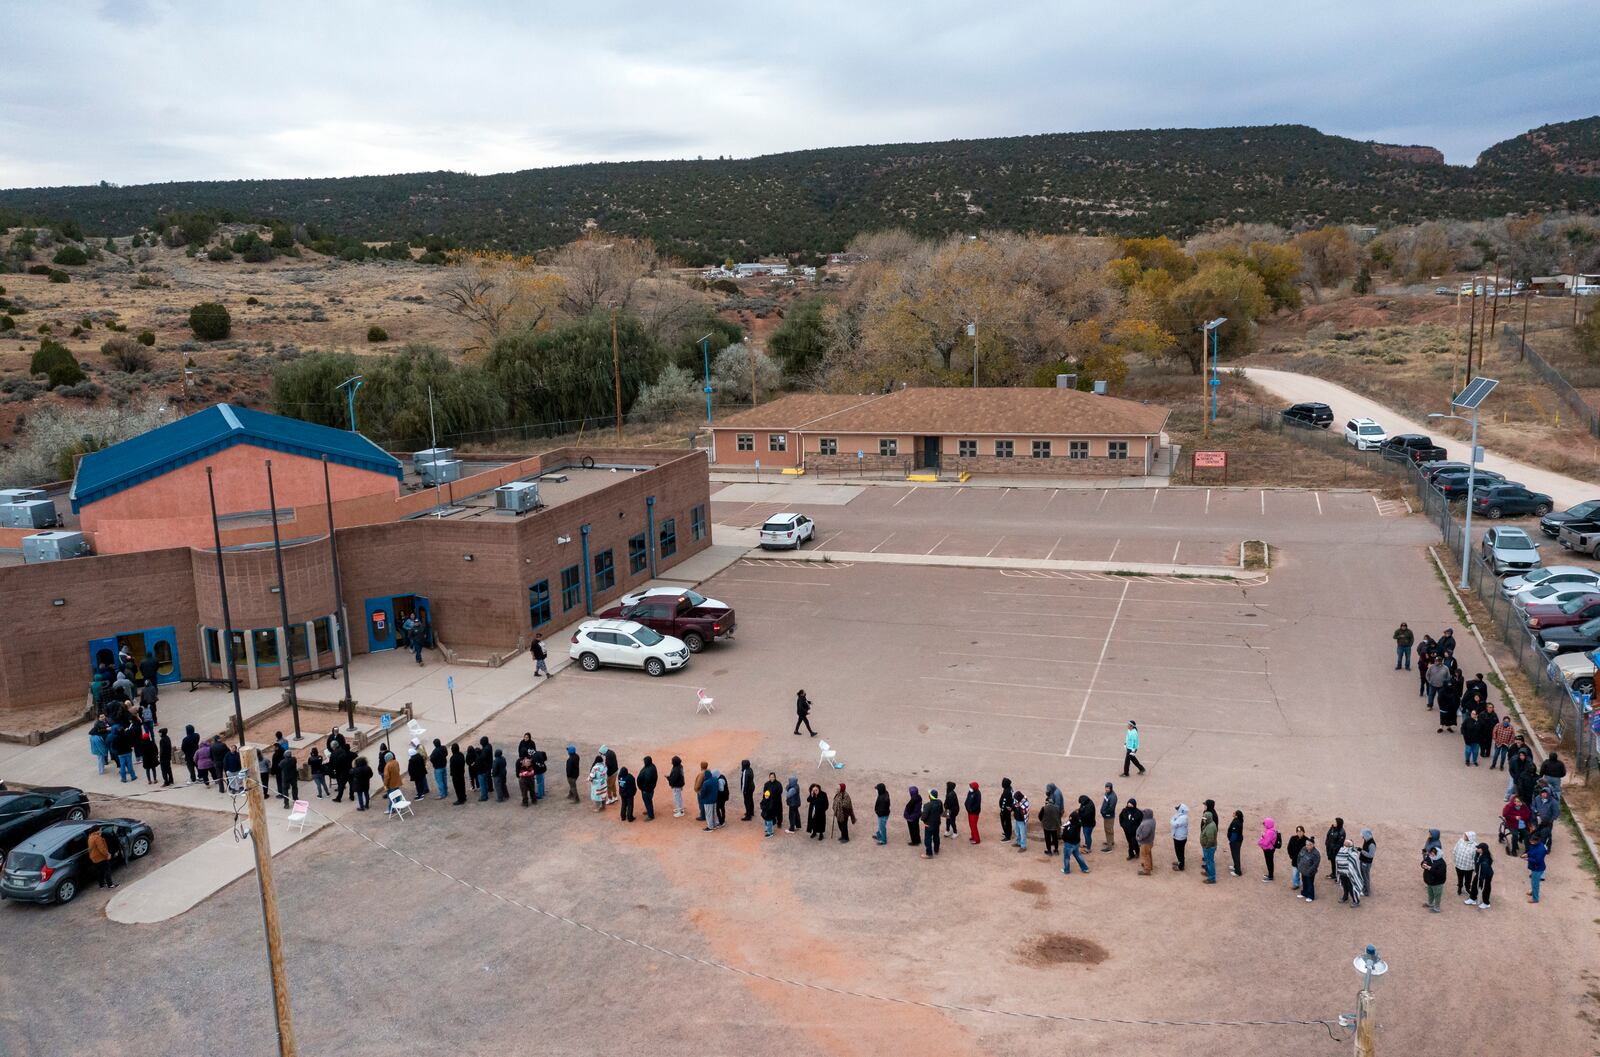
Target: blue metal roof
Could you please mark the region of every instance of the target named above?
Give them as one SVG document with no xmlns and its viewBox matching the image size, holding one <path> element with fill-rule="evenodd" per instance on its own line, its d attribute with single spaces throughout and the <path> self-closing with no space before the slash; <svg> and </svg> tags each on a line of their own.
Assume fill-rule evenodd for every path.
<svg viewBox="0 0 1600 1057">
<path fill-rule="evenodd" d="M 71 492 L 72 509 L 76 513 L 80 508 L 241 443 L 314 459 L 327 455 L 330 462 L 403 478 L 401 463 L 361 434 L 227 404 L 218 404 L 110 447 L 81 458 Z"/>
</svg>

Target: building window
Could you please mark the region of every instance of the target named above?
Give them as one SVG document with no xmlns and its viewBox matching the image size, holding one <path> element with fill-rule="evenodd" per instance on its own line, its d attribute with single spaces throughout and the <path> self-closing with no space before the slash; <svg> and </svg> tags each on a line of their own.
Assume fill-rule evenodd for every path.
<svg viewBox="0 0 1600 1057">
<path fill-rule="evenodd" d="M 787 434 L 778 433 L 776 434 L 769 434 L 769 451 L 777 453 L 787 452 Z"/>
<path fill-rule="evenodd" d="M 163 639 L 155 642 L 153 649 L 153 655 L 156 661 L 158 676 L 164 676 L 171 675 L 174 667 L 174 661 L 171 643 Z"/>
<path fill-rule="evenodd" d="M 204 635 L 207 658 L 209 663 L 214 665 L 221 663 L 220 654 L 220 634 L 219 629 L 207 628 Z"/>
<path fill-rule="evenodd" d="M 891 438 L 879 440 L 879 452 L 880 456 L 896 456 L 898 447 L 897 439 Z"/>
<path fill-rule="evenodd" d="M 820 438 L 818 444 L 818 454 L 823 455 L 837 455 L 837 438 Z"/>
<path fill-rule="evenodd" d="M 1089 442 L 1085 441 L 1069 441 L 1069 457 L 1072 459 L 1087 459 L 1089 456 Z"/>
<path fill-rule="evenodd" d="M 608 549 L 594 555 L 592 560 L 593 580 L 593 589 L 596 594 L 601 594 L 611 589 L 615 583 L 615 575 L 612 549 Z"/>
<path fill-rule="evenodd" d="M 332 654 L 332 625 L 329 617 L 318 617 L 313 622 L 313 628 L 315 645 L 319 654 Z"/>
<path fill-rule="evenodd" d="M 561 574 L 562 590 L 561 594 L 564 612 L 569 611 L 576 607 L 581 599 L 581 569 L 579 565 L 573 565 L 564 569 Z"/>
<path fill-rule="evenodd" d="M 1128 442 L 1124 441 L 1112 441 L 1108 443 L 1108 459 L 1125 460 L 1128 458 Z"/>
<path fill-rule="evenodd" d="M 694 506 L 691 515 L 691 522 L 692 540 L 699 541 L 706 537 L 706 508 L 704 504 Z"/>
<path fill-rule="evenodd" d="M 754 434 L 737 434 L 736 439 L 736 447 L 739 452 L 754 451 Z"/>
<path fill-rule="evenodd" d="M 643 532 L 629 538 L 629 569 L 631 574 L 636 574 L 645 568 L 648 563 L 648 557 L 646 547 L 646 536 Z"/>
<path fill-rule="evenodd" d="M 305 623 L 296 623 L 289 626 L 289 652 L 291 657 L 295 659 L 310 659 L 309 648 Z"/>
<path fill-rule="evenodd" d="M 675 519 L 666 519 L 661 524 L 659 532 L 659 548 L 662 558 L 673 556 L 676 551 L 676 538 Z"/>
<path fill-rule="evenodd" d="M 529 607 L 531 627 L 538 628 L 552 620 L 552 611 L 549 580 L 543 580 L 529 587 Z"/>
<path fill-rule="evenodd" d="M 257 666 L 277 665 L 279 661 L 278 644 L 276 629 L 256 629 L 251 632 L 255 654 L 255 662 Z"/>
<path fill-rule="evenodd" d="M 1014 453 L 1014 448 L 1013 441 L 1009 440 L 998 440 L 994 442 L 994 454 L 996 458 L 1001 458 L 1008 459 L 1013 457 Z"/>
<path fill-rule="evenodd" d="M 962 458 L 976 458 L 978 453 L 977 441 L 968 439 L 958 440 L 958 455 Z"/>
<path fill-rule="evenodd" d="M 1051 455 L 1051 442 L 1043 440 L 1034 440 L 1032 443 L 1032 457 L 1036 459 L 1049 458 Z"/>
</svg>

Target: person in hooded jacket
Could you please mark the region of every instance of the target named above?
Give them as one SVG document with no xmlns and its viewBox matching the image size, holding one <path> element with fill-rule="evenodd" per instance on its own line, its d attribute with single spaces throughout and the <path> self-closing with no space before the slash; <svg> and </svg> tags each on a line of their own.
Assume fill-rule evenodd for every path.
<svg viewBox="0 0 1600 1057">
<path fill-rule="evenodd" d="M 1153 846 L 1156 829 L 1153 809 L 1143 809 L 1135 837 L 1139 850 L 1140 868 L 1138 873 L 1144 877 L 1153 874 Z"/>
<path fill-rule="evenodd" d="M 658 770 L 650 755 L 645 755 L 641 766 L 636 778 L 637 787 L 645 809 L 645 821 L 653 821 L 655 817 L 653 802 L 654 794 L 658 784 Z"/>
<path fill-rule="evenodd" d="M 1111 781 L 1107 781 L 1104 785 L 1104 789 L 1100 803 L 1099 812 L 1105 836 L 1105 841 L 1102 850 L 1107 851 L 1114 850 L 1114 844 L 1117 814 L 1118 796 Z"/>
<path fill-rule="evenodd" d="M 1359 855 L 1361 874 L 1361 883 L 1364 895 L 1369 896 L 1374 892 L 1371 880 L 1371 872 L 1377 850 L 1377 843 L 1370 829 L 1364 828 L 1361 831 L 1362 842 L 1359 848 Z"/>
<path fill-rule="evenodd" d="M 212 741 L 202 739 L 198 742 L 193 756 L 194 766 L 202 781 L 209 790 L 213 770 L 212 753 Z"/>
<path fill-rule="evenodd" d="M 602 745 L 601 749 L 606 769 L 608 803 L 616 803 L 619 797 L 617 777 L 619 770 L 619 763 L 617 753 L 607 745 Z"/>
<path fill-rule="evenodd" d="M 1138 805 L 1136 798 L 1130 797 L 1125 803 L 1118 817 L 1118 823 L 1123 832 L 1127 849 L 1127 861 L 1138 860 L 1139 854 L 1136 833 L 1142 819 L 1142 812 Z"/>
<path fill-rule="evenodd" d="M 840 783 L 833 801 L 833 809 L 836 823 L 839 830 L 838 842 L 843 843 L 849 843 L 849 825 L 856 821 L 852 801 L 847 791 L 845 783 Z"/>
<path fill-rule="evenodd" d="M 481 735 L 479 743 L 479 776 L 478 780 L 480 792 L 479 801 L 483 802 L 488 800 L 493 791 L 493 772 L 495 751 L 488 737 Z"/>
<path fill-rule="evenodd" d="M 569 787 L 569 801 L 575 803 L 581 802 L 577 789 L 577 785 L 581 770 L 581 763 L 574 745 L 569 744 L 566 748 L 565 769 L 565 774 Z"/>
<path fill-rule="evenodd" d="M 945 834 L 953 837 L 957 835 L 957 819 L 960 813 L 960 804 L 955 782 L 947 782 L 943 804 L 944 810 L 944 830 Z"/>
<path fill-rule="evenodd" d="M 876 794 L 874 804 L 874 813 L 876 820 L 876 831 L 874 837 L 874 841 L 881 846 L 887 845 L 887 826 L 892 807 L 890 795 L 885 784 L 880 782 L 875 787 Z"/>
<path fill-rule="evenodd" d="M 1013 804 L 1012 781 L 1008 778 L 1003 778 L 997 806 L 1002 830 L 1002 841 L 1009 843 L 1012 839 L 1012 824 Z"/>
<path fill-rule="evenodd" d="M 462 752 L 458 743 L 452 742 L 449 752 L 448 765 L 451 781 L 455 794 L 454 805 L 459 806 L 466 803 L 466 759 Z M 571 758 L 576 760 L 575 753 Z"/>
<path fill-rule="evenodd" d="M 1216 884 L 1215 856 L 1217 844 L 1219 818 L 1212 800 L 1207 800 L 1201 818 L 1200 843 L 1202 854 L 1203 883 Z"/>
<path fill-rule="evenodd" d="M 480 791 L 488 763 L 478 746 L 469 744 L 465 753 L 466 771 L 469 782 L 474 791 Z M 479 800 L 486 799 L 480 795 Z"/>
<path fill-rule="evenodd" d="M 982 808 L 982 796 L 978 781 L 974 781 L 969 784 L 969 790 L 965 798 L 965 808 L 969 823 L 969 842 L 975 845 L 981 843 L 979 828 L 979 818 Z"/>
<path fill-rule="evenodd" d="M 433 742 L 433 746 L 429 753 L 428 761 L 433 770 L 434 781 L 437 788 L 437 798 L 444 801 L 448 796 L 448 775 L 449 753 L 443 745 L 441 739 L 436 738 Z"/>
<path fill-rule="evenodd" d="M 179 749 L 184 759 L 189 775 L 189 784 L 194 784 L 199 780 L 200 769 L 196 758 L 201 740 L 193 725 L 186 725 L 185 733 L 179 744 Z M 209 785 L 209 778 L 205 784 Z"/>
<path fill-rule="evenodd" d="M 1080 851 L 1084 854 L 1091 854 L 1094 849 L 1094 833 L 1097 817 L 1093 802 L 1087 795 L 1080 795 L 1075 811 L 1081 831 Z"/>
<path fill-rule="evenodd" d="M 1242 810 L 1236 810 L 1232 815 L 1226 834 L 1231 860 L 1230 874 L 1235 877 L 1242 877 L 1241 850 L 1244 839 L 1245 820 Z"/>
<path fill-rule="evenodd" d="M 619 820 L 630 823 L 635 821 L 635 812 L 634 803 L 637 790 L 636 780 L 626 767 L 620 767 L 617 777 L 617 784 L 620 803 Z"/>
<path fill-rule="evenodd" d="M 800 808 L 802 801 L 801 792 L 796 775 L 791 774 L 785 784 L 784 800 L 788 818 L 787 832 L 797 832 L 800 827 Z"/>
<path fill-rule="evenodd" d="M 674 755 L 671 759 L 667 781 L 670 789 L 674 805 L 673 817 L 682 817 L 685 813 L 683 797 L 683 792 L 686 782 L 683 764 L 680 756 Z"/>
<path fill-rule="evenodd" d="M 1052 858 L 1058 853 L 1058 849 L 1063 818 L 1063 811 L 1057 802 L 1055 794 L 1057 790 L 1053 782 L 1046 785 L 1046 793 L 1038 815 L 1038 820 L 1043 833 L 1045 854 Z"/>
<path fill-rule="evenodd" d="M 775 772 L 769 772 L 769 776 L 762 788 L 759 810 L 764 826 L 766 838 L 772 836 L 775 827 L 780 823 L 782 815 L 783 787 L 776 777 Z"/>
<path fill-rule="evenodd" d="M 1171 865 L 1173 870 L 1180 872 L 1185 870 L 1186 862 L 1185 855 L 1189 826 L 1189 812 L 1186 804 L 1179 803 L 1176 807 L 1169 823 L 1175 858 Z"/>
<path fill-rule="evenodd" d="M 930 789 L 922 810 L 924 858 L 931 858 L 939 853 L 941 844 L 940 823 L 943 813 L 943 809 L 936 789 Z"/>
<path fill-rule="evenodd" d="M 160 769 L 163 787 L 174 785 L 174 779 L 172 770 L 173 746 L 166 727 L 159 728 L 158 751 L 158 762 Z"/>
<path fill-rule="evenodd" d="M 755 811 L 754 805 L 755 777 L 750 761 L 746 759 L 740 761 L 739 786 L 744 806 L 744 812 L 741 821 L 749 821 L 753 819 Z"/>
<path fill-rule="evenodd" d="M 809 786 L 807 798 L 807 838 L 822 841 L 826 837 L 829 800 L 826 794 L 817 783 L 813 783 Z"/>
<path fill-rule="evenodd" d="M 1080 845 L 1084 843 L 1084 833 L 1081 821 L 1081 812 L 1075 811 L 1068 814 L 1061 832 L 1061 845 L 1062 873 L 1070 876 L 1072 860 L 1076 860 L 1083 873 L 1090 871 L 1079 851 Z"/>
<path fill-rule="evenodd" d="M 909 786 L 908 795 L 908 800 L 903 810 L 902 814 L 907 826 L 910 846 L 917 846 L 923 844 L 920 826 L 922 815 L 923 801 L 917 786 Z"/>
<path fill-rule="evenodd" d="M 726 807 L 730 797 L 730 790 L 727 777 L 719 771 L 716 775 L 716 789 L 715 810 L 718 827 L 726 826 Z"/>
<path fill-rule="evenodd" d="M 358 756 L 352 766 L 350 777 L 350 787 L 359 812 L 368 810 L 370 802 L 370 787 L 374 774 L 364 756 Z"/>
<path fill-rule="evenodd" d="M 1337 857 L 1347 838 L 1343 817 L 1336 817 L 1333 824 L 1328 829 L 1325 834 L 1324 846 L 1328 851 L 1330 863 L 1330 880 L 1338 882 L 1337 863 Z"/>
<path fill-rule="evenodd" d="M 1263 882 L 1271 883 L 1275 878 L 1275 852 L 1282 846 L 1282 838 L 1276 828 L 1274 820 L 1269 817 L 1263 819 L 1263 832 L 1257 842 L 1258 848 L 1262 851 L 1267 874 L 1262 878 Z"/>
<path fill-rule="evenodd" d="M 506 802 L 509 798 L 507 780 L 508 764 L 501 749 L 494 749 L 490 770 L 497 802 Z"/>
<path fill-rule="evenodd" d="M 588 778 L 590 799 L 595 805 L 596 811 L 603 811 L 609 801 L 607 794 L 607 781 L 605 771 L 605 762 L 603 754 L 596 754 L 590 766 Z"/>
<path fill-rule="evenodd" d="M 704 831 L 714 831 L 721 823 L 718 810 L 718 799 L 722 784 L 722 777 L 719 771 L 707 767 L 699 792 L 699 806 L 705 823 Z"/>
<path fill-rule="evenodd" d="M 407 773 L 414 785 L 416 799 L 425 799 L 428 795 L 426 759 L 414 740 L 409 752 L 407 764 Z"/>
</svg>

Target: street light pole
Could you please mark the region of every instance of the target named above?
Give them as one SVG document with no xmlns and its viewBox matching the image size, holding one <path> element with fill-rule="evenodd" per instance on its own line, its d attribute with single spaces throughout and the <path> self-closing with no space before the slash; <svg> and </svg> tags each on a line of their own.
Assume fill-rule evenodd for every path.
<svg viewBox="0 0 1600 1057">
<path fill-rule="evenodd" d="M 973 340 L 973 387 L 977 388 L 979 384 L 979 350 L 977 332 L 977 321 L 975 316 L 967 325 L 967 333 Z"/>
<path fill-rule="evenodd" d="M 709 344 L 712 334 L 707 334 L 697 341 L 702 349 L 704 369 L 704 392 L 706 400 L 707 427 L 712 425 L 712 389 L 709 372 Z"/>
<path fill-rule="evenodd" d="M 1461 551 L 1461 567 L 1459 589 L 1469 589 L 1469 566 L 1472 543 L 1472 519 L 1475 496 L 1476 467 L 1479 460 L 1478 436 L 1479 410 L 1482 402 L 1498 384 L 1497 380 L 1480 376 L 1475 382 L 1470 383 L 1451 399 L 1452 410 L 1467 409 L 1471 411 L 1471 428 L 1468 485 Z M 1450 419 L 1468 421 L 1467 417 L 1452 413 L 1429 413 L 1428 419 Z"/>
<path fill-rule="evenodd" d="M 611 327 L 613 347 L 614 391 L 615 395 L 616 435 L 619 444 L 622 438 L 622 402 L 620 376 L 620 357 L 617 326 L 617 308 L 613 304 L 611 312 Z"/>
</svg>

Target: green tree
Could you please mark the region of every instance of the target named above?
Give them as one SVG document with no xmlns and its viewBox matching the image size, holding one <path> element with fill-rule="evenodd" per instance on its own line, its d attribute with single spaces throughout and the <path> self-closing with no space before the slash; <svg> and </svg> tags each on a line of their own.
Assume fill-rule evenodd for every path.
<svg viewBox="0 0 1600 1057">
<path fill-rule="evenodd" d="M 525 330 L 496 339 L 483 365 L 506 398 L 510 425 L 528 426 L 561 420 L 608 419 L 614 415 L 613 346 L 610 316 L 602 312 L 550 330 L 535 332 Z M 618 317 L 617 330 L 623 408 L 630 407 L 645 384 L 655 379 L 667 358 L 639 320 L 629 314 Z"/>
<path fill-rule="evenodd" d="M 825 313 L 825 303 L 821 297 L 812 297 L 799 302 L 790 309 L 768 340 L 768 346 L 773 356 L 778 362 L 786 378 L 795 379 L 808 376 L 822 365 L 830 339 L 829 325 Z"/>
<path fill-rule="evenodd" d="M 204 341 L 213 341 L 227 338 L 231 329 L 231 317 L 225 306 L 215 302 L 204 302 L 194 306 L 189 315 L 189 324 L 196 337 Z"/>
<path fill-rule="evenodd" d="M 1260 277 L 1246 266 L 1214 260 L 1203 265 L 1194 275 L 1175 286 L 1158 311 L 1159 323 L 1177 339 L 1171 353 L 1198 375 L 1202 371 L 1209 348 L 1202 352 L 1199 327 L 1217 317 L 1227 317 L 1228 322 L 1217 329 L 1218 354 L 1239 355 L 1248 351 L 1254 337 L 1254 322 L 1267 316 L 1272 306 Z"/>
<path fill-rule="evenodd" d="M 36 375 L 45 374 L 51 388 L 75 385 L 86 380 L 86 376 L 79 364 L 67 348 L 50 338 L 44 338 L 30 360 L 30 373 Z"/>
<path fill-rule="evenodd" d="M 58 265 L 69 266 L 85 265 L 88 261 L 87 254 L 80 248 L 73 245 L 65 245 L 60 248 L 53 257 L 53 262 Z"/>
</svg>

